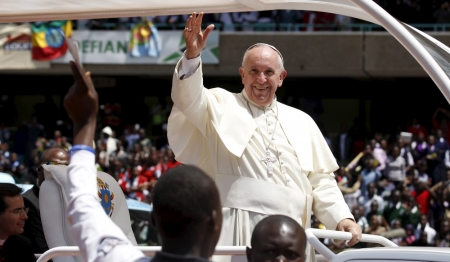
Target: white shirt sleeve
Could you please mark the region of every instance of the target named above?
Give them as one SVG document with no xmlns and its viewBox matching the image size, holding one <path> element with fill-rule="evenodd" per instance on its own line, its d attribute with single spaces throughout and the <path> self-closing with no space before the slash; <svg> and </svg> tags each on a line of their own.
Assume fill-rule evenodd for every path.
<svg viewBox="0 0 450 262">
<path fill-rule="evenodd" d="M 119 262 L 128 262 L 141 261 L 146 258 L 143 253 L 135 248 L 127 238 L 123 232 L 106 214 L 97 199 L 96 195 L 96 180 L 95 155 L 85 150 L 75 151 L 71 158 L 68 170 L 69 196 L 69 202 L 66 214 L 71 225 L 71 233 L 75 242 L 79 247 L 85 261 L 90 262 L 99 262 L 104 261 Z"/>
<path fill-rule="evenodd" d="M 200 64 L 200 56 L 191 59 L 187 59 L 184 53 L 183 55 L 181 65 L 181 66 L 179 69 L 179 75 L 181 76 L 180 79 L 185 79 L 193 75 L 198 68 Z"/>
</svg>

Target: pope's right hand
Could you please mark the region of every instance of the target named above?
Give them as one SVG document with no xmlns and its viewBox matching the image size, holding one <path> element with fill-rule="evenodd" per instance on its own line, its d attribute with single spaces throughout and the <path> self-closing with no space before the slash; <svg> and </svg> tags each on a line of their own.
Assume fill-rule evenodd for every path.
<svg viewBox="0 0 450 262">
<path fill-rule="evenodd" d="M 195 12 L 187 19 L 186 26 L 183 33 L 185 40 L 186 46 L 186 50 L 185 55 L 187 59 L 191 59 L 199 56 L 201 52 L 206 45 L 207 40 L 211 31 L 212 31 L 215 25 L 211 24 L 202 32 L 201 24 L 202 25 L 203 12 L 197 15 Z"/>
</svg>

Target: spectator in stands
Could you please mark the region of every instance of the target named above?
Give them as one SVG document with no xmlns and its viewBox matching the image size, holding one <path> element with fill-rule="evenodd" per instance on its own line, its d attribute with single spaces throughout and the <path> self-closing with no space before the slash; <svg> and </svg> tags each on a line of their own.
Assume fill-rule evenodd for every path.
<svg viewBox="0 0 450 262">
<path fill-rule="evenodd" d="M 349 25 L 353 22 L 353 18 L 348 16 L 336 14 L 335 17 L 335 23 L 338 31 L 351 31 L 352 29 Z"/>
<path fill-rule="evenodd" d="M 444 1 L 441 5 L 439 9 L 438 9 L 433 13 L 433 17 L 436 19 L 436 23 L 445 24 L 446 24 L 450 23 L 450 5 L 448 1 Z"/>
<path fill-rule="evenodd" d="M 149 149 L 152 145 L 152 143 L 151 141 L 146 135 L 146 130 L 144 128 L 140 128 L 139 131 L 139 137 L 138 141 L 140 144 L 144 149 L 145 151 L 148 147 Z"/>
<path fill-rule="evenodd" d="M 36 181 L 34 181 L 27 175 L 25 165 L 21 164 L 15 168 L 15 169 L 13 173 L 13 177 L 15 181 L 16 184 L 32 184 Z"/>
<path fill-rule="evenodd" d="M 342 175 L 342 180 L 337 183 L 339 188 L 344 196 L 345 201 L 349 207 L 350 208 L 352 208 L 358 205 L 358 199 L 361 195 L 361 191 L 360 188 L 361 186 L 362 176 L 358 174 L 356 180 L 351 174 L 346 171 L 344 167 L 340 167 L 337 172 L 338 173 L 338 177 Z"/>
<path fill-rule="evenodd" d="M 381 212 L 378 211 L 378 202 L 376 201 L 372 201 L 370 207 L 370 212 L 365 216 L 368 222 L 369 226 L 373 225 L 372 224 L 372 220 L 371 219 L 375 214 L 380 224 L 384 226 L 387 230 L 390 230 L 390 226 L 389 225 Z"/>
<path fill-rule="evenodd" d="M 254 11 L 250 12 L 235 13 L 234 17 L 233 17 L 235 22 L 241 23 L 242 27 L 241 30 L 244 31 L 253 31 L 254 29 L 254 25 L 253 25 L 258 19 L 258 12 Z"/>
<path fill-rule="evenodd" d="M 404 245 L 409 246 L 413 245 L 415 243 L 416 239 L 414 233 L 415 230 L 413 225 L 409 224 L 408 224 L 405 231 L 406 235 L 404 241 Z"/>
<path fill-rule="evenodd" d="M 369 218 L 371 222 L 369 227 L 365 229 L 365 232 L 363 233 L 369 234 L 378 235 L 386 231 L 387 229 L 383 226 L 381 224 L 377 215 L 373 215 Z"/>
<path fill-rule="evenodd" d="M 394 183 L 395 187 L 396 186 L 404 181 L 406 177 L 406 163 L 404 158 L 400 156 L 400 149 L 398 146 L 394 146 L 391 151 L 391 153 L 389 157 L 388 158 L 386 165 L 386 175 L 390 182 Z"/>
<path fill-rule="evenodd" d="M 69 165 L 69 157 L 68 152 L 60 148 L 49 148 L 44 151 L 40 159 L 40 164 L 37 170 L 38 178 L 37 184 L 23 194 L 24 203 L 29 208 L 28 219 L 25 223 L 24 231 L 22 235 L 26 237 L 31 241 L 33 253 L 43 253 L 49 250 L 42 227 L 40 212 L 39 197 L 40 187 L 45 179 L 42 164 L 51 165 Z"/>
<path fill-rule="evenodd" d="M 149 178 L 145 176 L 141 173 L 142 171 L 142 166 L 138 165 L 139 164 L 134 163 L 132 167 L 126 172 L 122 174 L 118 182 L 123 191 L 127 196 L 127 197 L 141 201 L 145 201 L 149 193 L 148 189 L 150 185 L 149 182 Z"/>
<path fill-rule="evenodd" d="M 421 214 L 420 215 L 420 211 L 415 201 L 414 197 L 410 196 L 407 207 L 406 208 L 405 218 L 403 222 L 405 224 L 410 224 L 414 226 L 415 227 L 419 223 Z"/>
<path fill-rule="evenodd" d="M 450 112 L 447 110 L 441 107 L 440 107 L 435 110 L 435 111 L 432 117 L 432 120 L 433 128 L 437 130 L 442 130 L 444 136 L 446 141 L 449 142 L 450 140 L 450 121 L 449 123 L 450 116 Z M 438 117 L 439 115 L 440 120 L 439 122 Z"/>
<path fill-rule="evenodd" d="M 395 220 L 392 222 L 391 229 L 393 230 L 389 232 L 393 232 L 399 230 L 405 230 L 402 227 L 401 221 L 397 220 Z M 403 236 L 396 236 L 398 237 L 389 238 L 391 241 L 398 245 L 401 245 L 403 240 Z"/>
<path fill-rule="evenodd" d="M 432 181 L 432 179 L 426 172 L 428 168 L 425 160 L 419 160 L 416 162 L 417 170 L 417 180 L 421 182 L 423 182 L 429 185 L 431 185 Z"/>
<path fill-rule="evenodd" d="M 371 203 L 375 200 L 378 204 L 378 212 L 382 213 L 384 209 L 384 202 L 383 198 L 376 193 L 376 187 L 375 183 L 369 183 L 367 186 L 367 193 L 365 196 L 361 196 L 359 199 L 359 204 L 363 206 L 366 211 L 364 215 L 367 215 L 370 211 Z"/>
<path fill-rule="evenodd" d="M 383 172 L 386 166 L 387 156 L 386 151 L 382 148 L 381 147 L 380 143 L 379 143 L 374 139 L 373 138 L 370 142 L 371 150 L 372 148 L 372 153 L 375 158 L 378 161 L 379 165 L 376 169 L 382 172 Z"/>
<path fill-rule="evenodd" d="M 219 21 L 222 23 L 223 31 L 235 31 L 235 27 L 233 17 L 233 13 L 220 13 Z"/>
<path fill-rule="evenodd" d="M 361 206 L 355 206 L 352 211 L 352 213 L 357 224 L 361 226 L 362 232 L 364 232 L 366 228 L 370 227 L 369 226 L 367 219 L 364 215 L 364 208 Z"/>
<path fill-rule="evenodd" d="M 61 147 L 62 145 L 62 135 L 60 131 L 55 129 L 53 138 L 48 141 L 47 143 L 47 147 Z"/>
<path fill-rule="evenodd" d="M 398 141 L 398 145 L 400 149 L 400 156 L 402 156 L 405 160 L 406 168 L 408 169 L 415 164 L 414 159 L 412 154 L 412 150 L 410 144 L 411 144 L 410 142 L 408 143 L 404 142 L 402 138 L 399 138 Z"/>
<path fill-rule="evenodd" d="M 278 30 L 281 31 L 297 31 L 294 25 L 300 21 L 301 21 L 302 16 L 302 12 L 298 10 L 277 10 L 276 13 L 275 20 L 278 24 Z"/>
<path fill-rule="evenodd" d="M 450 221 L 448 220 L 443 220 L 441 224 L 440 231 L 437 233 L 436 238 L 436 246 L 444 247 L 448 247 L 449 243 L 450 244 L 447 239 L 447 237 L 450 233 Z"/>
<path fill-rule="evenodd" d="M 36 261 L 30 241 L 26 238 L 19 235 L 24 231 L 25 220 L 27 220 L 27 215 L 28 209 L 24 204 L 23 198 L 21 194 L 22 189 L 13 184 L 7 183 L 0 183 L 0 261 L 5 262 L 23 262 Z"/>
<path fill-rule="evenodd" d="M 417 181 L 414 185 L 415 190 L 410 194 L 415 198 L 415 200 L 418 205 L 420 213 L 427 216 L 430 209 L 430 202 L 431 198 L 437 199 L 437 197 L 435 193 L 430 189 L 426 183 L 420 182 Z"/>
<path fill-rule="evenodd" d="M 135 124 L 134 126 L 129 128 L 130 129 L 126 129 L 125 138 L 127 142 L 127 148 L 128 150 L 132 150 L 135 142 L 139 139 L 139 135 L 137 132 L 140 128 L 139 124 Z M 128 130 L 132 129 L 131 130 L 131 131 Z"/>
<path fill-rule="evenodd" d="M 366 195 L 366 191 L 367 187 L 370 183 L 374 183 L 376 184 L 381 177 L 381 173 L 380 171 L 376 169 L 376 164 L 375 159 L 371 156 L 367 156 L 364 162 L 364 168 L 361 172 L 362 178 L 361 191 L 361 195 L 364 196 Z"/>
<path fill-rule="evenodd" d="M 104 138 L 100 140 L 97 145 L 99 146 L 100 143 L 104 144 L 107 158 L 117 150 L 117 139 L 113 137 L 113 130 L 108 126 L 107 126 L 103 128 L 101 132 L 102 134 L 102 138 Z"/>
<path fill-rule="evenodd" d="M 19 165 L 20 165 L 19 156 L 14 152 L 13 151 L 10 155 L 9 160 L 7 163 L 7 169 L 10 171 L 14 172 Z"/>
<path fill-rule="evenodd" d="M 427 137 L 423 132 L 419 132 L 417 135 L 417 139 L 412 142 L 411 145 L 412 152 L 414 157 L 415 161 L 425 158 L 428 153 L 429 147 L 428 143 L 425 141 L 426 136 Z"/>
<path fill-rule="evenodd" d="M 403 224 L 407 224 L 405 223 L 406 219 L 406 208 L 404 204 L 400 201 L 401 199 L 401 192 L 398 190 L 394 190 L 391 195 L 390 201 L 387 204 L 383 212 L 383 216 L 384 216 L 388 224 L 392 223 L 392 221 L 396 220 L 400 220 Z"/>
<path fill-rule="evenodd" d="M 426 243 L 429 245 L 433 245 L 435 244 L 435 240 L 436 232 L 429 224 L 427 215 L 423 214 L 422 214 L 420 218 L 420 222 L 417 226 L 415 231 L 415 235 L 416 239 L 419 239 L 420 244 L 423 244 L 423 238 L 424 234 L 422 233 L 426 233 Z"/>
<path fill-rule="evenodd" d="M 427 156 L 427 161 L 431 162 L 431 164 L 435 166 L 429 169 L 431 176 L 432 174 L 433 183 L 437 183 L 440 181 L 446 181 L 446 172 L 445 161 L 446 153 L 449 148 L 447 141 L 443 138 L 443 134 L 442 130 L 436 130 L 436 138 L 430 136 L 431 142 L 429 140 L 430 148 L 430 152 Z M 434 140 L 434 144 L 433 142 L 432 140 Z"/>
<path fill-rule="evenodd" d="M 422 133 L 423 137 L 428 137 L 428 132 L 426 128 L 420 124 L 418 118 L 413 118 L 412 121 L 411 125 L 407 128 L 407 132 L 414 134 L 412 135 L 418 138 L 420 133 Z"/>
<path fill-rule="evenodd" d="M 267 11 L 259 11 L 258 14 L 258 18 L 256 22 L 255 31 L 273 31 L 276 29 L 275 24 L 274 15 L 275 17 L 275 11 L 269 10 L 265 10 Z"/>
<path fill-rule="evenodd" d="M 305 252 L 307 242 L 305 233 L 302 227 L 296 221 L 289 217 L 282 215 L 272 215 L 261 220 L 255 227 L 251 239 L 251 247 L 247 247 L 247 259 L 249 262 L 272 261 L 294 261 L 299 262 L 307 260 Z"/>
</svg>

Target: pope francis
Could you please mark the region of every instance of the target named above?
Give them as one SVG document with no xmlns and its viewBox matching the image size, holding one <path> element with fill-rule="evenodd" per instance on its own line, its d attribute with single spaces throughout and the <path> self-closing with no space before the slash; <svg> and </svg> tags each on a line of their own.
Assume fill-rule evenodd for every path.
<svg viewBox="0 0 450 262">
<path fill-rule="evenodd" d="M 282 214 L 294 218 L 305 228 L 309 228 L 312 211 L 328 229 L 342 230 L 351 232 L 353 237 L 348 246 L 356 244 L 361 236 L 361 229 L 354 221 L 352 216 L 335 181 L 333 172 L 338 166 L 320 131 L 312 119 L 301 111 L 278 102 L 274 92 L 282 85 L 287 73 L 283 66 L 283 56 L 274 46 L 260 43 L 249 47 L 245 53 L 239 70 L 244 88 L 241 93 L 232 93 L 220 88 L 206 89 L 203 84 L 200 54 L 214 25 L 210 25 L 202 32 L 201 25 L 203 13 L 198 15 L 194 13 L 188 19 L 184 33 L 187 48 L 183 57 L 177 65 L 173 76 L 172 97 L 174 104 L 168 123 L 168 139 L 178 161 L 199 166 L 214 178 L 219 189 L 223 208 L 223 227 L 218 246 L 249 245 L 253 228 L 265 215 Z"/>
</svg>

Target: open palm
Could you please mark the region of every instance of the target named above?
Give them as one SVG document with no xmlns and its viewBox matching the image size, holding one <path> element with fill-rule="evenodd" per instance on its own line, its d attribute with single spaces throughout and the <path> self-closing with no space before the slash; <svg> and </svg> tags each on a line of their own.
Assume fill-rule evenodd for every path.
<svg viewBox="0 0 450 262">
<path fill-rule="evenodd" d="M 183 34 L 185 39 L 186 45 L 186 58 L 191 59 L 199 56 L 201 52 L 205 46 L 210 33 L 213 30 L 214 26 L 213 24 L 209 25 L 203 32 L 201 26 L 202 24 L 203 12 L 197 15 L 196 15 L 195 11 L 188 19 Z"/>
</svg>

